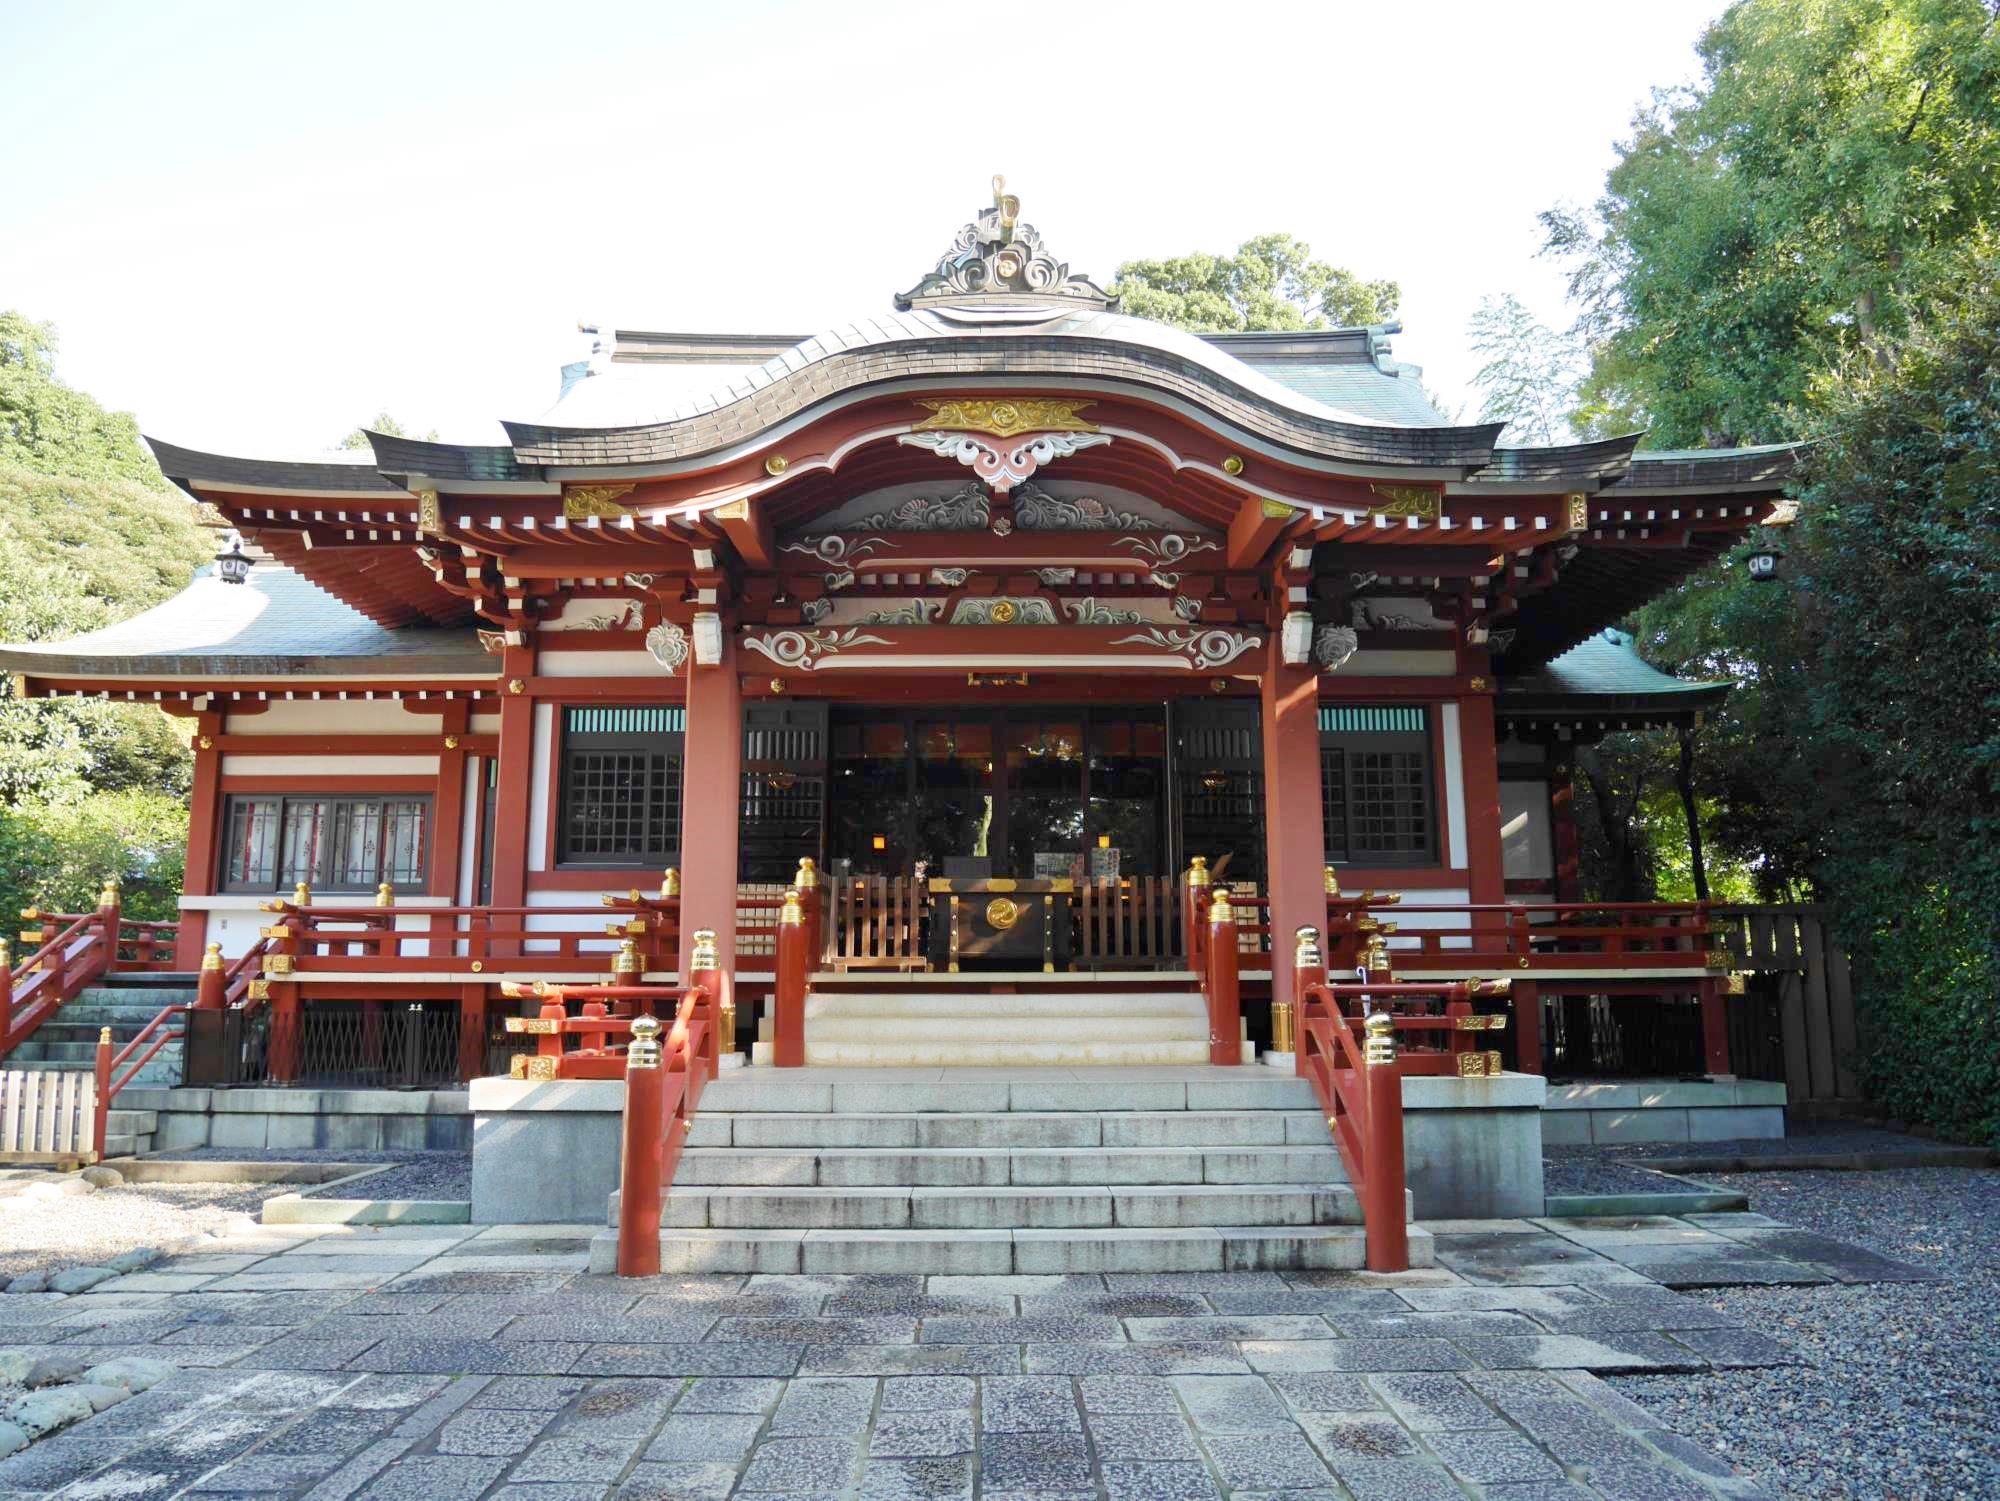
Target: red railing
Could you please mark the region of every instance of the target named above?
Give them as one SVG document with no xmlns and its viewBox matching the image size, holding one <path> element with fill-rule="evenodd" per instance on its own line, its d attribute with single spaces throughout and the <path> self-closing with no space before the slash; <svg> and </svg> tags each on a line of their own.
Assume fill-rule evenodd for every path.
<svg viewBox="0 0 2000 1501">
<path fill-rule="evenodd" d="M 21 912 L 22 921 L 36 925 L 19 933 L 22 943 L 34 945 L 19 964 L 10 964 L 7 944 L 0 942 L 0 1057 L 7 1056 L 65 1004 L 93 982 L 112 971 L 171 971 L 177 924 L 124 919 L 118 883 L 106 881 L 96 910 L 82 914 L 44 913 L 32 907 Z"/>
<path fill-rule="evenodd" d="M 1345 895 L 1329 888 L 1327 958 L 1333 970 L 1352 969 L 1373 935 L 1395 935 L 1396 963 L 1405 973 L 1495 970 L 1614 975 L 1621 971 L 1700 971 L 1727 966 L 1727 958 L 1709 949 L 1714 931 L 1706 904 L 1513 902 L 1497 904 L 1403 905 L 1403 923 L 1382 923 L 1380 916 L 1393 902 L 1374 892 Z"/>
<path fill-rule="evenodd" d="M 812 967 L 821 953 L 824 895 L 810 861 L 802 861 L 797 883 L 780 899 L 769 899 L 776 912 L 776 973 L 773 1010 L 773 1064 L 782 1068 L 805 1065 L 804 1021 Z"/>
</svg>

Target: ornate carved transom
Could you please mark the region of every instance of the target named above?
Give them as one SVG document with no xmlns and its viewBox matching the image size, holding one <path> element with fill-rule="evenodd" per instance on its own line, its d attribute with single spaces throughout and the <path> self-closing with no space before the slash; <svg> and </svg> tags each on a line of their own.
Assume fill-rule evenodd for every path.
<svg viewBox="0 0 2000 1501">
<path fill-rule="evenodd" d="M 1004 192 L 1004 177 L 993 178 L 994 203 L 963 227 L 931 273 L 893 300 L 898 309 L 1010 296 L 1053 300 L 1089 308 L 1116 309 L 1117 299 L 1046 252 L 1036 228 L 1018 219 L 1019 199 Z"/>
</svg>

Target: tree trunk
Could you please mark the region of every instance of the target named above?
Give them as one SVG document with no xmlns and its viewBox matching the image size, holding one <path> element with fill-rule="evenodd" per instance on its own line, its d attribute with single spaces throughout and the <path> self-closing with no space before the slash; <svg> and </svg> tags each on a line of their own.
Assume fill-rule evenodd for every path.
<svg viewBox="0 0 2000 1501">
<path fill-rule="evenodd" d="M 1612 887 L 1601 899 L 1610 901 L 1642 901 L 1640 871 L 1630 814 L 1617 808 L 1614 793 L 1600 759 L 1594 749 L 1579 747 L 1576 763 L 1590 787 L 1600 827 L 1611 853 L 1613 866 Z M 1635 791 L 1633 809 L 1637 807 L 1638 797 Z"/>
<path fill-rule="evenodd" d="M 1696 900 L 1705 903 L 1711 899 L 1705 869 L 1702 836 L 1694 788 L 1694 729 L 1689 723 L 1678 726 L 1679 752 L 1676 782 L 1685 817 L 1693 883 Z"/>
</svg>

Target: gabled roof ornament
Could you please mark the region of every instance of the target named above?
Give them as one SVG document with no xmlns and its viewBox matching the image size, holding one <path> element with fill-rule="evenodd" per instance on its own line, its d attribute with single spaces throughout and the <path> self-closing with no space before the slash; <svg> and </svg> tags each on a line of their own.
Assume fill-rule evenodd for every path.
<svg viewBox="0 0 2000 1501">
<path fill-rule="evenodd" d="M 1019 198 L 1004 191 L 1004 177 L 992 177 L 994 203 L 965 225 L 933 270 L 910 290 L 894 298 L 898 310 L 945 305 L 967 311 L 984 310 L 1004 319 L 1039 304 L 1049 312 L 1073 306 L 1115 310 L 1118 299 L 1046 253 L 1035 227 L 1019 220 Z"/>
</svg>

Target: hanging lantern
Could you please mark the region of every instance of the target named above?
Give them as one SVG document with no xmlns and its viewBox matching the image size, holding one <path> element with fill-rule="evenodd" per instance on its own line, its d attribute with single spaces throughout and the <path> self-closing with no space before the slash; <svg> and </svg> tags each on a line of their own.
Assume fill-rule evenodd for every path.
<svg viewBox="0 0 2000 1501">
<path fill-rule="evenodd" d="M 1778 578 L 1780 561 L 1784 551 L 1773 542 L 1767 540 L 1760 542 L 1747 556 L 1747 569 L 1750 579 L 1762 582 L 1774 581 Z"/>
<path fill-rule="evenodd" d="M 215 560 L 219 577 L 223 583 L 239 585 L 246 583 L 252 566 L 251 561 L 242 549 L 242 540 L 239 533 L 232 531 L 225 536 L 225 550 L 217 554 Z"/>
</svg>

